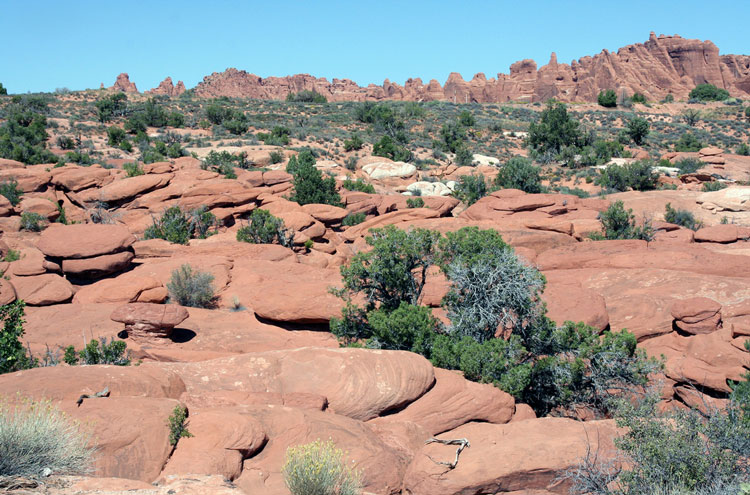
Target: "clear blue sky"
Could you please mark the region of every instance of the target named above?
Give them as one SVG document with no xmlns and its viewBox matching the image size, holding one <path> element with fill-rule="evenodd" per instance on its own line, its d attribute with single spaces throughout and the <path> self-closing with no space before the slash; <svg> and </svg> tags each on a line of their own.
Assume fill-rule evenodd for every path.
<svg viewBox="0 0 750 495">
<path fill-rule="evenodd" d="M 168 75 L 192 88 L 206 75 L 232 66 L 264 77 L 308 73 L 319 77 L 352 79 L 361 85 L 382 83 L 385 78 L 401 84 L 409 77 L 420 77 L 426 82 L 434 77 L 443 84 L 450 72 L 459 72 L 467 80 L 480 71 L 493 78 L 498 72 L 507 73 L 512 62 L 532 57 L 540 66 L 548 62 L 551 51 L 557 52 L 560 63 L 649 39 L 649 31 L 714 41 L 722 53 L 750 54 L 748 27 L 750 4 L 747 0 L 614 1 L 602 0 L 451 1 L 381 0 L 376 2 L 340 1 L 176 1 L 0 0 L 0 31 L 4 40 L 0 63 L 0 80 L 11 93 L 50 91 L 62 86 L 72 89 L 98 88 L 101 81 L 110 86 L 120 72 L 127 72 L 141 91 L 154 87 Z"/>
</svg>

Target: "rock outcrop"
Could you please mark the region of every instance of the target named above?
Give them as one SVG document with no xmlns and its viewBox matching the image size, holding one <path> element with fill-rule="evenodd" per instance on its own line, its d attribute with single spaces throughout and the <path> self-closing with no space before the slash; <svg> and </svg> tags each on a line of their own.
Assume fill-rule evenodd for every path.
<svg viewBox="0 0 750 495">
<path fill-rule="evenodd" d="M 329 101 L 363 101 L 392 100 L 421 101 L 440 100 L 460 103 L 477 102 L 483 103 L 513 101 L 544 101 L 552 97 L 562 101 L 595 101 L 601 89 L 614 89 L 620 94 L 643 93 L 649 100 L 659 100 L 671 93 L 677 98 L 685 98 L 697 84 L 710 83 L 727 90 L 734 96 L 745 97 L 750 96 L 750 55 L 720 55 L 718 47 L 711 42 L 672 36 L 656 35 L 652 32 L 647 42 L 625 46 L 616 52 L 605 50 L 596 55 L 584 57 L 569 64 L 559 63 L 554 52 L 548 64 L 538 68 L 536 62 L 527 59 L 511 65 L 509 74 L 498 73 L 496 78 L 488 78 L 481 72 L 466 82 L 459 73 L 451 73 L 443 87 L 433 79 L 425 85 L 420 78 L 409 79 L 401 86 L 386 79 L 382 85 L 359 86 L 351 80 L 317 78 L 307 74 L 264 78 L 233 68 L 207 76 L 195 88 L 196 97 L 225 96 L 264 99 L 283 99 L 290 93 L 306 90 L 313 90 L 326 96 Z"/>
<path fill-rule="evenodd" d="M 137 93 L 138 91 L 135 83 L 131 82 L 127 73 L 122 73 L 117 76 L 117 78 L 115 82 L 111 89 L 128 93 Z"/>
<path fill-rule="evenodd" d="M 145 92 L 145 93 L 156 95 L 163 95 L 171 97 L 175 97 L 179 96 L 186 91 L 183 81 L 178 81 L 177 85 L 175 86 L 172 81 L 171 77 L 166 77 L 157 87 Z"/>
</svg>

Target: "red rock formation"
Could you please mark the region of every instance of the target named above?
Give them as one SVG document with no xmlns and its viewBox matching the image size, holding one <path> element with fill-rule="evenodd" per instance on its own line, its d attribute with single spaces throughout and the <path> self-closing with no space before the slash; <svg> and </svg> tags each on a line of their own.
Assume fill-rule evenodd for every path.
<svg viewBox="0 0 750 495">
<path fill-rule="evenodd" d="M 127 73 L 122 73 L 118 75 L 118 76 L 112 88 L 114 90 L 122 91 L 128 93 L 137 93 L 138 90 L 135 84 L 130 81 Z"/>
<path fill-rule="evenodd" d="M 264 78 L 234 68 L 207 76 L 195 89 L 196 96 L 207 97 L 226 96 L 265 99 L 284 99 L 288 93 L 314 89 L 332 101 L 394 100 L 476 102 L 543 101 L 552 97 L 565 101 L 595 101 L 601 89 L 612 89 L 631 95 L 637 91 L 655 101 L 671 93 L 678 98 L 686 98 L 695 85 L 707 82 L 728 90 L 733 96 L 750 97 L 750 56 L 738 55 L 719 55 L 718 47 L 709 41 L 685 39 L 678 36 L 657 36 L 652 32 L 647 42 L 623 47 L 615 53 L 604 50 L 599 54 L 582 58 L 569 64 L 558 63 L 556 55 L 552 53 L 549 63 L 539 68 L 533 60 L 524 60 L 511 65 L 509 75 L 497 73 L 497 78 L 488 78 L 480 73 L 467 83 L 457 72 L 451 74 L 443 87 L 435 79 L 424 85 L 421 79 L 409 79 L 401 86 L 386 79 L 381 86 L 372 84 L 362 88 L 349 79 L 335 79 L 331 82 L 305 74 Z"/>
<path fill-rule="evenodd" d="M 159 86 L 148 91 L 145 92 L 149 94 L 160 95 L 165 95 L 171 97 L 176 97 L 180 95 L 185 92 L 185 87 L 183 81 L 179 81 L 175 87 L 173 84 L 171 77 L 166 77 L 159 85 Z"/>
</svg>

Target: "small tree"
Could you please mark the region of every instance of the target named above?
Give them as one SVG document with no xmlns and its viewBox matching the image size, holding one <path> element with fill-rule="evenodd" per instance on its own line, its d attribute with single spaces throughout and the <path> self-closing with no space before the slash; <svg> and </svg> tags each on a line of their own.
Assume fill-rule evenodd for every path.
<svg viewBox="0 0 750 495">
<path fill-rule="evenodd" d="M 20 340 L 24 333 L 23 325 L 25 322 L 24 318 L 25 312 L 24 313 L 25 302 L 18 300 L 6 305 L 0 306 L 0 319 L 3 323 L 2 333 L 0 331 L 0 374 L 26 369 L 30 368 L 34 366 L 34 360 L 28 356 L 23 344 Z"/>
<path fill-rule="evenodd" d="M 632 209 L 625 209 L 622 201 L 618 200 L 610 205 L 606 211 L 600 213 L 599 217 L 604 233 L 603 239 L 611 240 L 624 239 L 639 239 L 649 241 L 653 239 L 653 230 L 648 222 L 643 227 L 636 226 L 635 217 L 632 213 Z M 594 236 L 595 240 L 598 237 Z"/>
<path fill-rule="evenodd" d="M 274 216 L 264 209 L 255 209 L 251 214 L 249 225 L 244 226 L 238 229 L 236 236 L 237 241 L 259 244 L 270 244 L 276 242 L 287 247 L 291 246 L 293 235 L 285 228 L 283 220 Z"/>
<path fill-rule="evenodd" d="M 722 101 L 729 98 L 729 93 L 726 89 L 717 88 L 715 85 L 706 83 L 697 85 L 690 93 L 689 96 L 691 99 L 695 99 L 699 101 Z"/>
<path fill-rule="evenodd" d="M 3 96 L 8 94 L 7 89 L 2 85 L 4 84 L 0 83 L 0 96 Z"/>
<path fill-rule="evenodd" d="M 117 92 L 101 99 L 96 102 L 95 105 L 97 109 L 97 117 L 100 122 L 106 122 L 110 120 L 114 117 L 124 115 L 127 105 L 127 97 L 125 93 Z"/>
<path fill-rule="evenodd" d="M 541 169 L 533 165 L 530 159 L 523 157 L 513 157 L 500 168 L 495 180 L 495 185 L 499 188 L 505 189 L 510 188 L 519 189 L 529 193 L 538 193 L 542 192 L 541 178 L 540 175 Z"/>
<path fill-rule="evenodd" d="M 542 113 L 539 123 L 534 122 L 530 123 L 527 144 L 530 148 L 538 153 L 550 152 L 558 153 L 566 146 L 578 145 L 582 137 L 581 132 L 579 128 L 580 124 L 568 114 L 566 105 L 554 102 L 550 100 Z"/>
<path fill-rule="evenodd" d="M 17 206 L 20 202 L 23 191 L 18 187 L 18 183 L 13 177 L 8 180 L 0 182 L 0 195 L 4 196 L 10 202 L 12 206 Z"/>
<path fill-rule="evenodd" d="M 617 106 L 617 97 L 616 92 L 612 89 L 607 89 L 600 92 L 597 98 L 598 105 L 608 108 L 613 108 Z"/>
<path fill-rule="evenodd" d="M 483 175 L 465 175 L 460 177 L 456 184 L 453 192 L 453 196 L 467 205 L 470 206 L 483 197 L 488 193 L 488 186 Z"/>
<path fill-rule="evenodd" d="M 172 447 L 175 447 L 181 438 L 188 438 L 193 436 L 188 430 L 188 423 L 187 419 L 188 413 L 187 408 L 181 405 L 179 405 L 174 407 L 172 414 L 168 417 L 167 425 L 170 431 L 169 438 L 169 442 Z"/>
<path fill-rule="evenodd" d="M 336 189 L 336 182 L 333 177 L 323 178 L 321 171 L 315 168 L 315 159 L 309 150 L 303 150 L 298 156 L 294 164 L 290 161 L 286 169 L 294 175 L 292 181 L 294 189 L 292 194 L 289 199 L 301 205 L 312 204 L 327 204 L 337 206 L 341 204 L 341 199 Z"/>
<path fill-rule="evenodd" d="M 650 126 L 647 120 L 641 117 L 637 117 L 630 119 L 627 125 L 627 132 L 629 136 L 633 141 L 637 145 L 641 145 L 646 137 L 649 133 Z"/>
</svg>

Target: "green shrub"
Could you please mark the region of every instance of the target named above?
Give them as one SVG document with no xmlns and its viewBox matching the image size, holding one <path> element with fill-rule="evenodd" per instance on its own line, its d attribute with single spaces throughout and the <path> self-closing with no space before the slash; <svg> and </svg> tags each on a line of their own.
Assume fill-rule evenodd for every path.
<svg viewBox="0 0 750 495">
<path fill-rule="evenodd" d="M 212 103 L 207 106 L 205 110 L 207 120 L 211 123 L 217 125 L 221 125 L 225 120 L 229 120 L 232 116 L 233 112 L 232 109 L 225 107 L 218 103 Z"/>
<path fill-rule="evenodd" d="M 647 160 L 642 160 L 620 166 L 616 164 L 609 165 L 606 169 L 602 170 L 595 182 L 604 189 L 610 191 L 627 191 L 630 187 L 634 190 L 641 191 L 652 190 L 656 188 L 658 177 L 658 173 L 654 172 L 652 162 Z"/>
<path fill-rule="evenodd" d="M 361 487 L 360 474 L 347 465 L 344 459 L 344 452 L 336 447 L 331 440 L 324 442 L 317 440 L 311 443 L 287 448 L 285 462 L 282 468 L 282 474 L 286 485 L 292 495 L 361 495 Z"/>
<path fill-rule="evenodd" d="M 58 136 L 56 143 L 59 148 L 63 150 L 71 150 L 75 148 L 76 144 L 74 140 L 68 136 Z"/>
<path fill-rule="evenodd" d="M 675 144 L 674 150 L 678 152 L 696 152 L 705 147 L 704 143 L 703 143 L 695 136 L 691 133 L 684 133 Z"/>
<path fill-rule="evenodd" d="M 488 191 L 488 186 L 483 175 L 462 175 L 457 182 L 452 195 L 457 199 L 470 206 L 483 197 L 487 195 Z"/>
<path fill-rule="evenodd" d="M 107 128 L 108 145 L 113 146 L 120 146 L 122 142 L 126 139 L 126 134 L 125 130 L 120 127 L 116 126 L 111 126 Z"/>
<path fill-rule="evenodd" d="M 8 250 L 2 260 L 6 262 L 12 262 L 21 259 L 21 255 L 20 251 L 12 249 L 8 249 Z"/>
<path fill-rule="evenodd" d="M 284 158 L 284 156 L 282 152 L 278 151 L 272 151 L 269 155 L 269 159 L 271 164 L 277 164 L 283 162 Z"/>
<path fill-rule="evenodd" d="M 722 101 L 729 98 L 729 93 L 727 90 L 718 88 L 712 84 L 698 84 L 690 93 L 688 98 L 700 101 Z"/>
<path fill-rule="evenodd" d="M 673 103 L 674 101 L 674 95 L 670 93 L 668 93 L 665 97 L 663 101 L 665 103 Z"/>
<path fill-rule="evenodd" d="M 242 113 L 236 113 L 231 120 L 225 120 L 222 125 L 228 131 L 232 134 L 237 135 L 241 135 L 247 132 L 249 128 L 249 123 L 247 117 Z M 266 142 L 266 144 L 274 144 L 276 143 Z"/>
<path fill-rule="evenodd" d="M 134 162 L 130 163 L 123 164 L 123 168 L 126 172 L 126 177 L 133 177 L 143 175 L 146 173 L 138 162 Z"/>
<path fill-rule="evenodd" d="M 137 113 L 132 115 L 125 121 L 124 126 L 124 130 L 133 135 L 137 135 L 140 133 L 146 133 L 148 127 L 146 122 L 145 117 L 142 113 Z"/>
<path fill-rule="evenodd" d="M 184 127 L 185 123 L 185 116 L 181 113 L 175 111 L 169 113 L 167 124 L 168 126 L 178 128 Z"/>
<path fill-rule="evenodd" d="M 708 404 L 700 411 L 693 408 L 661 408 L 657 393 L 650 393 L 642 400 L 621 402 L 615 412 L 615 420 L 622 433 L 615 441 L 622 469 L 612 469 L 613 465 L 597 460 L 593 454 L 567 476 L 574 481 L 574 493 L 651 495 L 656 494 L 686 495 L 690 494 L 713 495 L 746 494 L 748 477 L 747 464 L 750 447 L 750 423 L 747 416 L 748 406 L 747 395 L 740 390 L 746 389 L 746 380 L 736 384 L 726 407 L 720 409 Z M 617 491 L 611 491 L 608 487 L 617 487 Z M 601 488 L 593 489 L 597 483 Z"/>
<path fill-rule="evenodd" d="M 143 118 L 147 125 L 148 126 L 160 128 L 166 126 L 169 120 L 169 116 L 164 108 L 160 105 L 157 102 L 154 98 L 148 98 L 144 106 Z"/>
<path fill-rule="evenodd" d="M 3 323 L 2 331 L 0 334 L 0 374 L 7 373 L 30 368 L 34 366 L 34 360 L 28 356 L 23 344 L 20 339 L 24 334 L 23 328 L 25 312 L 24 310 L 25 304 L 22 300 L 18 300 L 12 303 L 0 306 L 0 319 Z"/>
<path fill-rule="evenodd" d="M 746 156 L 750 155 L 750 146 L 746 143 L 741 143 L 741 144 L 737 146 L 735 153 L 738 155 L 742 156 Z"/>
<path fill-rule="evenodd" d="M 23 212 L 21 215 L 21 219 L 20 226 L 21 230 L 24 230 L 32 232 L 38 232 L 42 231 L 44 227 L 44 223 L 45 219 L 40 214 L 33 212 Z"/>
<path fill-rule="evenodd" d="M 172 414 L 168 417 L 167 425 L 170 431 L 169 438 L 169 442 L 172 447 L 175 447 L 181 438 L 188 438 L 194 436 L 188 431 L 187 412 L 187 408 L 181 405 L 179 405 L 174 407 Z"/>
<path fill-rule="evenodd" d="M 14 160 L 29 164 L 50 163 L 57 161 L 57 157 L 45 148 L 48 136 L 46 129 L 47 121 L 46 117 L 35 110 L 36 107 L 21 102 L 20 104 L 13 104 L 5 107 L 5 121 L 0 127 L 0 157 Z"/>
<path fill-rule="evenodd" d="M 0 96 L 3 96 L 8 94 L 7 90 L 0 82 Z"/>
<path fill-rule="evenodd" d="M 411 350 L 431 359 L 435 366 L 461 370 L 468 379 L 494 384 L 531 406 L 540 415 L 551 413 L 562 414 L 583 405 L 606 415 L 613 394 L 645 385 L 648 374 L 658 369 L 658 363 L 647 360 L 643 352 L 637 350 L 635 336 L 626 332 L 606 332 L 600 339 L 598 331 L 583 324 L 566 323 L 558 328 L 545 316 L 545 306 L 540 297 L 545 281 L 538 271 L 519 260 L 496 231 L 467 227 L 445 235 L 422 229 L 401 230 L 392 225 L 382 229 L 373 229 L 365 241 L 373 249 L 355 254 L 348 266 L 340 267 L 345 288 L 331 291 L 346 301 L 341 318 L 331 319 L 331 331 L 346 344 L 366 342 L 367 347 Z M 430 309 L 418 305 L 427 271 L 436 264 L 446 275 L 451 286 L 444 302 L 451 324 L 445 329 L 433 319 Z M 509 340 L 494 337 L 499 329 L 512 330 Z M 363 298 L 366 306 L 360 307 L 351 302 L 355 296 Z"/>
<path fill-rule="evenodd" d="M 180 244 L 187 244 L 191 238 L 206 238 L 212 234 L 211 230 L 216 224 L 216 217 L 204 207 L 190 211 L 184 211 L 178 206 L 173 206 L 164 211 L 162 215 L 159 219 L 153 218 L 151 226 L 147 228 L 144 234 L 144 239 L 164 239 L 170 242 Z"/>
<path fill-rule="evenodd" d="M 530 123 L 527 144 L 530 149 L 538 153 L 552 152 L 557 154 L 566 146 L 578 146 L 582 138 L 579 122 L 569 116 L 565 104 L 550 101 L 542 112 L 539 123 L 535 122 Z"/>
<path fill-rule="evenodd" d="M 388 158 L 394 161 L 409 161 L 413 158 L 411 152 L 403 146 L 397 144 L 390 136 L 386 135 L 373 145 L 373 156 L 379 156 Z"/>
<path fill-rule="evenodd" d="M 540 175 L 541 169 L 533 165 L 531 160 L 527 158 L 517 156 L 512 158 L 501 167 L 495 180 L 495 186 L 502 189 L 519 189 L 529 193 L 538 193 L 542 192 L 541 177 Z"/>
<path fill-rule="evenodd" d="M 364 143 L 362 139 L 355 133 L 349 138 L 345 140 L 343 144 L 345 151 L 349 152 L 362 149 Z"/>
<path fill-rule="evenodd" d="M 263 141 L 266 145 L 279 146 L 285 146 L 289 144 L 291 131 L 287 127 L 279 126 L 272 127 L 271 133 L 258 133 L 257 136 L 259 140 Z"/>
<path fill-rule="evenodd" d="M 421 208 L 425 207 L 425 203 L 423 199 L 420 197 L 414 197 L 410 198 L 407 198 L 406 205 L 407 203 L 407 208 Z"/>
<path fill-rule="evenodd" d="M 467 110 L 463 110 L 458 117 L 458 121 L 462 126 L 467 127 L 472 127 L 476 125 L 476 119 L 472 113 Z"/>
<path fill-rule="evenodd" d="M 610 205 L 606 211 L 599 213 L 599 217 L 604 233 L 602 239 L 612 240 L 625 239 L 639 239 L 649 241 L 653 239 L 653 230 L 648 222 L 643 227 L 636 226 L 635 219 L 631 209 L 625 210 L 623 202 L 618 200 Z M 600 237 L 594 236 L 595 240 Z"/>
<path fill-rule="evenodd" d="M 473 163 L 473 153 L 469 149 L 465 147 L 461 147 L 456 151 L 455 158 L 455 162 L 457 166 L 471 166 Z"/>
<path fill-rule="evenodd" d="M 124 115 L 127 105 L 127 97 L 125 93 L 117 92 L 98 100 L 95 104 L 97 111 L 97 117 L 100 122 L 107 122 L 116 116 L 120 116 Z"/>
<path fill-rule="evenodd" d="M 664 220 L 669 223 L 675 224 L 693 230 L 697 230 L 702 226 L 702 222 L 696 221 L 694 215 L 687 210 L 679 209 L 675 209 L 671 207 L 671 203 L 667 203 L 665 209 Z"/>
<path fill-rule="evenodd" d="M 293 174 L 293 192 L 289 199 L 301 205 L 310 204 L 327 204 L 337 206 L 341 204 L 341 199 L 336 189 L 336 182 L 333 177 L 323 178 L 321 171 L 315 168 L 315 159 L 308 150 L 303 150 L 293 162 L 291 158 L 286 170 Z"/>
<path fill-rule="evenodd" d="M 371 335 L 366 347 L 396 350 L 405 350 L 418 353 L 423 355 L 427 354 L 438 323 L 429 307 L 411 305 L 405 302 L 401 302 L 398 308 L 391 311 L 380 309 L 370 311 L 367 315 L 368 324 L 372 329 Z"/>
<path fill-rule="evenodd" d="M 599 105 L 608 108 L 613 108 L 617 106 L 617 96 L 614 90 L 610 89 L 606 89 L 608 90 L 603 90 L 598 94 L 597 101 Z"/>
<path fill-rule="evenodd" d="M 644 104 L 648 103 L 646 97 L 642 94 L 637 92 L 632 95 L 631 99 L 632 103 L 637 103 Z"/>
<path fill-rule="evenodd" d="M 681 174 L 689 174 L 694 173 L 705 166 L 707 164 L 698 159 L 694 158 L 685 158 L 675 162 L 674 167 L 678 168 Z"/>
<path fill-rule="evenodd" d="M 461 149 L 466 147 L 466 132 L 463 126 L 456 122 L 450 122 L 442 125 L 440 132 L 440 136 L 441 140 L 433 143 L 434 147 L 445 152 L 456 153 Z"/>
<path fill-rule="evenodd" d="M 256 209 L 252 211 L 249 224 L 238 229 L 236 236 L 237 241 L 258 244 L 270 244 L 277 242 L 283 246 L 290 247 L 292 242 L 293 235 L 285 228 L 283 220 L 274 216 L 266 210 L 262 209 Z"/>
<path fill-rule="evenodd" d="M 720 190 L 725 188 L 728 186 L 724 182 L 714 181 L 709 182 L 704 182 L 702 186 L 702 192 L 711 192 Z"/>
<path fill-rule="evenodd" d="M 365 213 L 361 212 L 356 213 L 351 213 L 346 216 L 342 221 L 342 226 L 352 226 L 357 225 L 365 221 L 366 217 Z"/>
<path fill-rule="evenodd" d="M 81 364 L 90 365 L 102 364 L 124 366 L 130 363 L 129 353 L 126 354 L 127 343 L 121 340 L 112 340 L 108 343 L 106 337 L 101 337 L 101 347 L 99 341 L 95 339 L 90 340 L 86 345 L 79 353 L 79 359 Z M 67 361 L 69 364 L 73 364 Z"/>
<path fill-rule="evenodd" d="M 172 272 L 170 282 L 166 285 L 171 299 L 180 305 L 189 307 L 210 308 L 215 305 L 215 299 L 213 282 L 214 277 L 211 273 L 196 271 L 187 263 Z"/>
<path fill-rule="evenodd" d="M 8 179 L 10 180 L 0 182 L 0 195 L 4 196 L 10 202 L 12 206 L 17 206 L 20 202 L 22 194 L 23 196 L 23 192 L 18 186 L 18 182 L 14 178 Z"/>
<path fill-rule="evenodd" d="M 224 175 L 227 179 L 236 179 L 237 177 L 234 168 L 235 165 L 243 168 L 247 168 L 246 158 L 246 154 L 241 153 L 236 155 L 226 151 L 217 152 L 212 150 L 201 163 L 201 169 L 208 170 Z M 283 162 L 283 154 L 282 159 Z"/>
<path fill-rule="evenodd" d="M 348 177 L 342 182 L 342 187 L 350 191 L 357 191 L 372 194 L 376 193 L 375 189 L 373 185 L 366 182 L 361 178 L 358 178 L 354 181 L 350 180 L 352 179 Z"/>
<path fill-rule="evenodd" d="M 650 126 L 647 120 L 641 117 L 636 117 L 629 120 L 627 126 L 627 132 L 629 136 L 633 141 L 637 145 L 641 145 L 646 137 L 649 133 Z"/>
<path fill-rule="evenodd" d="M 323 95 L 313 90 L 304 90 L 297 93 L 288 93 L 286 100 L 288 102 L 317 103 L 327 103 L 327 98 Z"/>
<path fill-rule="evenodd" d="M 47 400 L 39 401 L 28 400 L 15 404 L 0 401 L 0 477 L 18 477 L 36 479 L 43 478 L 46 468 L 56 475 L 77 475 L 86 474 L 92 471 L 94 449 L 91 445 L 89 434 L 80 430 L 79 425 L 71 421 L 69 417 Z"/>
</svg>

